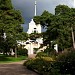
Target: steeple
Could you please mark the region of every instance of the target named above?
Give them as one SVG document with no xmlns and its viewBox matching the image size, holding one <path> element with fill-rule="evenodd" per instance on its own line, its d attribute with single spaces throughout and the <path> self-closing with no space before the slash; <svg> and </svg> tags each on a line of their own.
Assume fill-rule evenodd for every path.
<svg viewBox="0 0 75 75">
<path fill-rule="evenodd" d="M 75 7 L 75 0 L 74 1 L 74 9 Z"/>
<path fill-rule="evenodd" d="M 36 0 L 35 3 L 35 15 L 33 16 L 36 16 Z"/>
<path fill-rule="evenodd" d="M 39 24 L 36 25 L 36 24 L 33 19 L 32 19 L 29 24 L 29 27 L 27 33 L 30 34 L 35 32 L 36 30 L 37 33 L 41 33 L 41 25 Z M 37 5 L 36 4 L 37 4 L 36 0 L 35 0 L 35 5 L 34 16 L 37 16 L 37 8 L 36 10 Z"/>
</svg>

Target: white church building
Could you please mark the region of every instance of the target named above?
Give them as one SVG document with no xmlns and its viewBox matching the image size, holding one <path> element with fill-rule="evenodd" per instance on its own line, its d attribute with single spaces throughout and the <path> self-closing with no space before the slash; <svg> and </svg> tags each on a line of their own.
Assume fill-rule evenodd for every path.
<svg viewBox="0 0 75 75">
<path fill-rule="evenodd" d="M 29 27 L 27 33 L 29 34 L 37 32 L 35 33 L 41 33 L 41 25 L 39 24 L 36 25 L 33 19 L 32 19 L 30 23 L 29 22 Z"/>
<path fill-rule="evenodd" d="M 27 43 L 25 47 L 28 51 L 28 56 L 33 56 L 34 54 L 34 48 L 39 48 L 42 43 L 43 45 L 43 38 L 38 38 L 34 41 L 35 40 L 30 40 L 30 39 L 25 42 L 28 42 L 28 45 Z M 29 27 L 27 32 L 28 34 L 35 33 L 41 33 L 41 25 L 40 24 L 36 24 L 32 18 L 29 24 Z M 36 4 L 36 0 L 35 3 L 35 15 L 33 16 L 36 16 L 37 7 Z"/>
<path fill-rule="evenodd" d="M 30 57 L 34 57 L 35 56 L 34 52 L 34 48 L 38 48 L 40 50 L 38 51 L 39 53 L 42 49 L 43 52 L 44 48 L 45 50 L 47 46 L 44 47 L 40 49 L 39 48 L 41 45 L 42 43 L 43 45 L 43 38 L 37 38 L 36 40 L 32 40 L 30 39 L 25 42 L 24 43 L 25 46 L 24 49 L 25 47 L 28 51 L 28 56 Z M 41 33 L 41 30 L 42 28 L 40 24 L 36 24 L 32 18 L 31 21 L 30 21 L 27 33 L 29 34 L 34 33 Z M 58 46 L 56 44 L 54 48 L 57 52 L 58 50 Z M 37 8 L 36 10 L 37 5 L 36 7 L 36 0 L 35 2 L 35 15 L 33 16 L 36 16 L 36 12 Z M 18 43 L 19 43 L 19 42 L 18 41 Z M 21 45 L 21 42 L 20 43 Z M 23 45 L 23 42 L 22 43 Z"/>
<path fill-rule="evenodd" d="M 29 27 L 27 33 L 30 34 L 36 32 L 37 33 L 41 33 L 41 25 L 39 24 L 36 25 L 36 24 L 32 18 L 29 24 Z M 36 9 L 37 5 L 36 7 L 36 0 L 35 2 L 35 15 L 33 16 L 36 16 L 36 12 L 37 8 Z"/>
</svg>

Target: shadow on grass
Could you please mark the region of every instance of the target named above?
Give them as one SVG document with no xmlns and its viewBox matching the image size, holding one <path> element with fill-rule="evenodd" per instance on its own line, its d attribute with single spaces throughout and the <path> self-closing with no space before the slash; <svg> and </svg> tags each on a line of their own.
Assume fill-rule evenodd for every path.
<svg viewBox="0 0 75 75">
<path fill-rule="evenodd" d="M 9 56 L 4 55 L 0 55 L 0 61 L 12 61 L 8 58 Z"/>
<path fill-rule="evenodd" d="M 0 55 L 0 62 L 14 62 L 24 60 L 28 57 L 25 56 L 18 56 L 18 58 L 16 58 L 13 56 L 4 55 Z"/>
</svg>

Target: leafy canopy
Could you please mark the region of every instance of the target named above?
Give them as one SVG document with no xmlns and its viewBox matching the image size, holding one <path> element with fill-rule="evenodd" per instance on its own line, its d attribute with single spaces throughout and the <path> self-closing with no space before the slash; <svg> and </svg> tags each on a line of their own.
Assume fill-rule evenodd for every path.
<svg viewBox="0 0 75 75">
<path fill-rule="evenodd" d="M 44 37 L 44 44 L 49 44 L 50 47 L 51 45 L 51 41 L 53 41 L 53 44 L 57 43 L 58 44 L 60 49 L 63 50 L 64 49 L 72 46 L 72 39 L 71 32 L 71 28 L 72 26 L 74 31 L 75 29 L 75 8 L 69 8 L 68 6 L 64 5 L 58 5 L 57 7 L 56 5 L 55 11 L 55 15 L 48 12 L 49 11 L 44 11 L 42 15 L 40 16 L 38 16 L 34 17 L 35 22 L 38 23 L 42 23 L 41 24 L 44 28 L 45 26 L 47 30 L 46 31 L 43 35 Z M 38 22 L 35 21 L 40 21 Z"/>
<path fill-rule="evenodd" d="M 27 38 L 26 39 L 27 35 L 27 34 L 23 32 L 23 27 L 20 25 L 24 23 L 24 21 L 21 15 L 21 12 L 19 10 L 15 10 L 12 5 L 11 2 L 11 0 L 0 0 L 0 42 L 1 40 L 0 45 L 0 49 L 5 48 L 6 50 L 7 47 L 10 48 L 14 46 L 16 47 L 17 43 L 16 39 L 17 40 L 26 40 Z M 3 36 L 4 38 L 4 33 L 6 33 L 6 37 L 4 40 Z M 5 43 L 6 46 L 2 45 Z"/>
</svg>

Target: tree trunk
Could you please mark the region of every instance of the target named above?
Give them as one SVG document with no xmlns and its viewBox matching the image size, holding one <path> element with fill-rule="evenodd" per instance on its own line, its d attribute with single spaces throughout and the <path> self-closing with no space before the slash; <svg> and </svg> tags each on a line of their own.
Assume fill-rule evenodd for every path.
<svg viewBox="0 0 75 75">
<path fill-rule="evenodd" d="M 72 35 L 73 45 L 74 50 L 75 49 L 75 45 L 74 36 L 73 28 L 71 26 Z"/>
<path fill-rule="evenodd" d="M 15 46 L 15 58 L 17 58 L 17 50 Z"/>
</svg>

